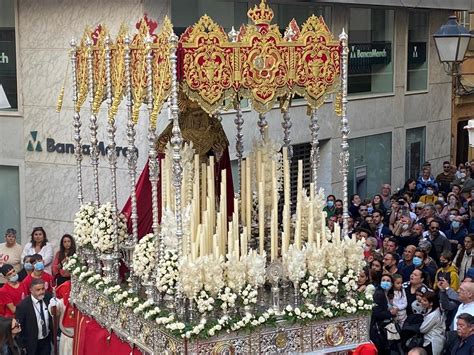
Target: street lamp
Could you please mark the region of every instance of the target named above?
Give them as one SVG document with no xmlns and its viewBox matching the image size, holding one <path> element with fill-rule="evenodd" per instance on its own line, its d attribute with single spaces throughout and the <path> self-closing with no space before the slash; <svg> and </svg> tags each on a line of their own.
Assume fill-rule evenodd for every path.
<svg viewBox="0 0 474 355">
<path fill-rule="evenodd" d="M 465 27 L 458 24 L 456 16 L 450 16 L 447 23 L 441 26 L 433 36 L 441 64 L 442 63 L 447 65 L 449 69 L 448 73 L 452 75 L 456 75 L 458 71 L 457 70 L 458 65 L 463 61 L 471 36 L 469 32 Z"/>
<path fill-rule="evenodd" d="M 456 16 L 450 16 L 447 23 L 441 26 L 433 35 L 440 62 L 447 66 L 448 70 L 444 69 L 448 74 L 455 77 L 456 94 L 457 93 L 458 79 L 459 73 L 458 66 L 463 62 L 471 36 L 469 32 L 465 27 L 458 24 Z M 469 134 L 469 142 L 470 146 L 474 146 L 474 120 L 469 120 L 468 125 L 463 128 L 467 129 Z"/>
</svg>

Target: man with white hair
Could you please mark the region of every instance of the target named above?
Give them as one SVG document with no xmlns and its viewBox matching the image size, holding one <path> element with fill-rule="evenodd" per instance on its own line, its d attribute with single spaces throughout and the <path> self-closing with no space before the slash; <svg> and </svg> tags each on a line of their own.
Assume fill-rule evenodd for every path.
<svg viewBox="0 0 474 355">
<path fill-rule="evenodd" d="M 452 329 L 456 331 L 457 329 L 457 320 L 459 315 L 463 313 L 467 313 L 474 316 L 474 282 L 465 281 L 461 283 L 458 291 L 459 299 L 462 303 L 460 304 L 458 308 L 452 324 Z"/>
</svg>

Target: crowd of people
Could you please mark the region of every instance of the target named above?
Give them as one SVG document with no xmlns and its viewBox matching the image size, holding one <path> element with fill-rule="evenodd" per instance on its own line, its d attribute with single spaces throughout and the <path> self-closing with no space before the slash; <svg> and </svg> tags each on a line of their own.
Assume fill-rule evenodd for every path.
<svg viewBox="0 0 474 355">
<path fill-rule="evenodd" d="M 69 306 L 70 276 L 63 266 L 76 251 L 76 247 L 73 237 L 68 234 L 63 235 L 60 241 L 59 249 L 55 254 L 53 246 L 48 240 L 45 230 L 41 227 L 35 227 L 31 234 L 31 239 L 23 248 L 17 241 L 16 231 L 10 227 L 5 234 L 5 242 L 0 245 L 0 355 L 18 355 L 22 354 L 35 355 L 50 355 L 53 342 L 57 342 L 57 334 L 60 334 L 59 348 L 59 354 L 72 354 L 71 314 Z"/>
<path fill-rule="evenodd" d="M 373 292 L 374 304 L 371 318 L 370 337 L 380 354 L 441 354 L 474 355 L 474 277 L 473 253 L 474 241 L 474 161 L 454 167 L 447 160 L 443 165 L 443 171 L 434 177 L 429 163 L 425 163 L 419 178 L 407 180 L 402 189 L 393 192 L 389 184 L 382 184 L 380 193 L 369 199 L 362 200 L 357 194 L 351 196 L 348 222 L 350 236 L 365 240 L 364 254 L 366 266 L 359 276 L 359 290 Z M 328 227 L 332 229 L 335 223 L 342 223 L 342 201 L 329 194 L 325 208 Z"/>
</svg>

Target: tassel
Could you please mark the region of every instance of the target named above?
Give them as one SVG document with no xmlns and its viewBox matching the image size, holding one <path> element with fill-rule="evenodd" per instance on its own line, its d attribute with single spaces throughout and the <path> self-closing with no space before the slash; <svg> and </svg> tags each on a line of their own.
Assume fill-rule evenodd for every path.
<svg viewBox="0 0 474 355">
<path fill-rule="evenodd" d="M 338 92 L 336 95 L 334 102 L 334 109 L 337 116 L 341 117 L 342 115 L 342 93 Z"/>
<path fill-rule="evenodd" d="M 56 112 L 59 113 L 61 111 L 63 103 L 64 95 L 65 88 L 64 85 L 63 85 L 60 91 L 60 93 L 57 100 L 56 107 Z"/>
</svg>

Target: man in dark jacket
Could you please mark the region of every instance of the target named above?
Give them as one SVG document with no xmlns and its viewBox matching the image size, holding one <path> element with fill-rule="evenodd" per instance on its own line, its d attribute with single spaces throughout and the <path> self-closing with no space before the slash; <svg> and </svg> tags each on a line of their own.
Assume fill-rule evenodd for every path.
<svg viewBox="0 0 474 355">
<path fill-rule="evenodd" d="M 467 313 L 463 313 L 458 316 L 457 323 L 457 333 L 458 337 L 451 346 L 450 351 L 446 354 L 457 355 L 470 355 L 474 354 L 474 316 Z"/>
<path fill-rule="evenodd" d="M 34 278 L 30 285 L 30 293 L 32 294 L 21 301 L 16 308 L 16 318 L 22 327 L 22 331 L 19 336 L 19 342 L 21 347 L 25 349 L 28 355 L 50 355 L 51 351 L 52 327 L 52 320 L 48 310 L 48 305 L 50 300 L 50 296 L 46 294 L 45 286 L 45 282 L 41 279 Z"/>
</svg>

